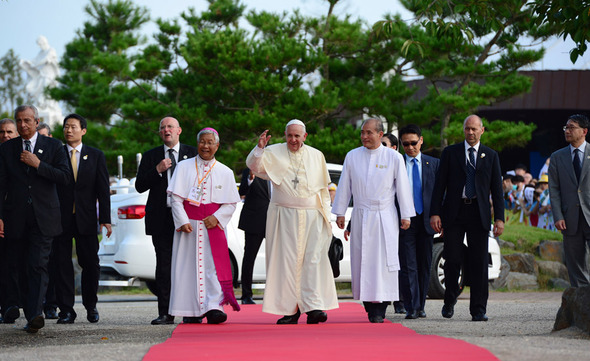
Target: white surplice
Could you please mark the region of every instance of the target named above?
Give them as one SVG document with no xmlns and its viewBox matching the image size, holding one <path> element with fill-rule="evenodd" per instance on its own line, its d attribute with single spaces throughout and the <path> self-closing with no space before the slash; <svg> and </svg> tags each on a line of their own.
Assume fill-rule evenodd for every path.
<svg viewBox="0 0 590 361">
<path fill-rule="evenodd" d="M 224 310 L 220 303 L 223 299 L 223 293 L 217 275 L 209 241 L 207 230 L 203 222 L 189 219 L 183 205 L 183 201 L 188 197 L 190 189 L 198 184 L 195 161 L 199 168 L 198 175 L 199 181 L 209 171 L 208 175 L 203 181 L 203 193 L 201 199 L 202 204 L 216 203 L 222 206 L 213 214 L 219 222 L 219 226 L 224 229 L 229 222 L 240 198 L 235 183 L 233 171 L 226 166 L 214 160 L 204 161 L 198 156 L 178 162 L 167 190 L 171 197 L 171 204 L 174 222 L 176 230 L 185 224 L 190 223 L 194 229 L 191 233 L 175 232 L 173 243 L 171 271 L 171 288 L 169 313 L 174 316 L 193 317 L 203 316 L 207 312 L 211 310 Z"/>
<path fill-rule="evenodd" d="M 266 238 L 266 284 L 263 303 L 263 312 L 279 315 L 294 315 L 298 308 L 302 312 L 333 309 L 338 307 L 337 297 L 333 275 L 328 257 L 328 250 L 332 235 L 330 223 L 330 198 L 328 190 L 330 179 L 324 156 L 320 151 L 305 145 L 294 153 L 288 150 L 286 142 L 269 146 L 263 150 L 256 146 L 246 160 L 247 165 L 257 177 L 272 181 L 273 190 L 267 215 Z"/>
<path fill-rule="evenodd" d="M 371 150 L 362 146 L 349 152 L 345 159 L 332 210 L 335 215 L 344 215 L 352 195 L 354 201 L 351 222 L 350 248 L 351 256 L 352 288 L 353 298 L 364 301 L 399 301 L 398 282 L 398 272 L 400 268 L 398 255 L 399 221 L 395 203 L 396 195 L 399 203 L 401 219 L 409 219 L 415 215 L 412 192 L 410 187 L 405 164 L 402 155 L 394 150 L 380 145 L 377 149 Z"/>
</svg>

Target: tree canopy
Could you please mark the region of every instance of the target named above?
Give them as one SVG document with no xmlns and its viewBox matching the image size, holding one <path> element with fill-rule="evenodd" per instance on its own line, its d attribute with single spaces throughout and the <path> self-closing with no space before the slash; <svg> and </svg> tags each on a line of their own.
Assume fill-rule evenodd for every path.
<svg viewBox="0 0 590 361">
<path fill-rule="evenodd" d="M 236 171 L 243 167 L 245 158 L 263 130 L 269 129 L 274 141 L 281 141 L 286 122 L 296 117 L 306 123 L 309 135 L 307 143 L 323 151 L 328 161 L 341 162 L 348 151 L 360 145 L 356 122 L 371 115 L 386 118 L 388 130 L 414 122 L 423 127 L 427 144 L 443 147 L 455 137 L 456 123 L 460 128 L 464 117 L 479 107 L 493 104 L 530 90 L 531 80 L 517 72 L 520 68 L 541 58 L 543 52 L 525 49 L 516 42 L 522 36 L 540 36 L 532 31 L 534 14 L 522 1 L 488 1 L 486 6 L 474 1 L 434 2 L 423 0 L 402 0 L 403 4 L 416 15 L 417 22 L 408 23 L 393 15 L 372 27 L 361 20 L 334 16 L 333 11 L 339 0 L 326 0 L 326 16 L 306 17 L 297 12 L 277 14 L 264 11 L 249 11 L 239 0 L 209 0 L 209 9 L 201 13 L 188 9 L 175 19 L 157 19 L 158 31 L 151 40 L 141 37 L 140 27 L 149 21 L 148 10 L 128 0 L 91 1 L 86 8 L 89 19 L 68 45 L 60 64 L 65 71 L 59 79 L 60 86 L 49 91 L 52 97 L 65 102 L 79 113 L 110 130 L 88 132 L 86 137 L 106 152 L 112 170 L 117 154 L 123 154 L 128 161 L 135 155 L 159 144 L 157 123 L 165 116 L 176 116 L 183 129 L 182 142 L 196 145 L 195 134 L 203 127 L 212 126 L 220 132 L 221 146 L 217 156 Z M 521 146 L 529 140 L 534 126 L 520 123 L 508 129 L 500 124 L 493 127 L 499 149 L 501 144 Z M 135 165 L 130 161 L 124 170 L 127 176 L 135 175 Z M 427 84 L 420 88 L 412 78 Z"/>
</svg>

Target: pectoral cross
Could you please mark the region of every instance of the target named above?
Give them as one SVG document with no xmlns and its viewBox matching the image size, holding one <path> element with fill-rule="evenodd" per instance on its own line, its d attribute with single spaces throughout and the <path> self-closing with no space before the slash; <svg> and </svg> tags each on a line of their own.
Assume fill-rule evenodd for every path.
<svg viewBox="0 0 590 361">
<path fill-rule="evenodd" d="M 294 185 L 294 189 L 298 188 L 297 187 L 297 185 L 299 182 L 297 175 L 296 175 L 294 179 L 292 181 Z"/>
</svg>

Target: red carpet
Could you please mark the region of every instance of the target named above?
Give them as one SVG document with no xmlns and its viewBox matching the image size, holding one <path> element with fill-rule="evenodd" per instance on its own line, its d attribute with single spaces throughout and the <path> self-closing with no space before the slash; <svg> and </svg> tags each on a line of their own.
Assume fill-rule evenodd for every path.
<svg viewBox="0 0 590 361">
<path fill-rule="evenodd" d="M 181 324 L 174 331 L 171 338 L 160 344 L 152 347 L 144 358 L 145 361 L 170 360 L 309 360 L 364 360 L 435 360 L 439 361 L 478 360 L 499 360 L 487 350 L 460 340 L 428 335 L 420 335 L 400 324 L 392 323 L 386 320 L 384 324 L 373 324 L 369 323 L 362 305 L 351 302 L 341 302 L 339 309 L 328 311 L 328 320 L 325 324 L 313 325 L 306 325 L 306 314 L 301 315 L 298 325 L 275 325 L 278 316 L 262 313 L 262 305 L 243 305 L 241 312 L 234 312 L 227 308 L 228 321 L 220 325 L 196 324 L 187 325 Z"/>
</svg>

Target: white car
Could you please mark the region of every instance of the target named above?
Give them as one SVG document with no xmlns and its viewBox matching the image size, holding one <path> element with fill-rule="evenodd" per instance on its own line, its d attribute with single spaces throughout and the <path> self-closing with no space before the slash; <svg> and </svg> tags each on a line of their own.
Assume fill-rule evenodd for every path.
<svg viewBox="0 0 590 361">
<path fill-rule="evenodd" d="M 156 259 L 151 237 L 145 234 L 144 218 L 148 192 L 137 193 L 134 186 L 134 180 L 121 179 L 117 185 L 110 187 L 116 193 L 111 196 L 111 215 L 113 232 L 110 238 L 103 234 L 98 254 L 100 259 L 101 275 L 99 286 L 137 286 L 140 281 L 144 281 L 152 292 L 156 293 L 155 282 L 155 271 Z M 238 203 L 235 212 L 226 229 L 234 282 L 234 286 L 238 288 L 244 249 L 244 232 L 238 228 L 239 217 L 242 209 L 242 203 Z M 441 298 L 444 294 L 444 275 L 441 270 L 444 263 L 442 256 L 442 243 L 436 243 L 441 240 L 437 237 L 435 241 L 429 296 L 433 298 Z M 332 214 L 332 230 L 335 236 L 343 241 L 344 257 L 340 264 L 340 275 L 335 281 L 342 282 L 351 282 L 350 251 L 349 243 L 344 240 L 344 232 L 335 225 L 336 216 Z M 266 274 L 265 269 L 265 247 L 263 242 L 254 265 L 253 276 L 253 288 L 264 288 Z M 500 254 L 498 245 L 494 238 L 490 237 L 490 268 L 489 279 L 498 278 L 500 271 Z M 335 164 L 327 164 L 332 181 L 337 184 L 343 166 Z M 350 218 L 352 209 L 350 206 L 346 214 L 346 223 Z"/>
</svg>

